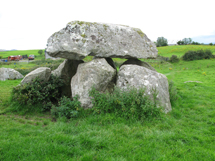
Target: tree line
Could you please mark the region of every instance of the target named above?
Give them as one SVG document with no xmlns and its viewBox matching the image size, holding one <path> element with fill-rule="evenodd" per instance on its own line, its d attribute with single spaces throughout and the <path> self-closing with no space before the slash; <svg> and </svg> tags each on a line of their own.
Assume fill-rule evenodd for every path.
<svg viewBox="0 0 215 161">
<path fill-rule="evenodd" d="M 177 44 L 180 45 L 204 45 L 204 43 L 201 43 L 193 41 L 192 40 L 191 38 L 185 38 L 183 39 L 178 41 Z M 162 37 L 158 37 L 156 42 L 155 43 L 157 47 L 164 46 L 168 46 L 168 42 L 166 38 Z M 215 44 L 211 43 L 208 44 L 211 45 L 215 45 Z"/>
</svg>

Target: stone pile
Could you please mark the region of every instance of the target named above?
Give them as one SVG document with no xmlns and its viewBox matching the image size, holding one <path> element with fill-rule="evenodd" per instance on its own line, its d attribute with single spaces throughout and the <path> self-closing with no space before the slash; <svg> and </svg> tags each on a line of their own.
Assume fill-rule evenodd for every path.
<svg viewBox="0 0 215 161">
<path fill-rule="evenodd" d="M 73 97 L 78 94 L 80 98 L 79 100 L 84 108 L 91 108 L 92 106 L 91 98 L 89 96 L 89 91 L 93 85 L 99 92 L 112 91 L 115 85 L 121 88 L 126 88 L 129 86 L 133 86 L 137 88 L 146 88 L 146 93 L 152 99 L 152 90 L 156 90 L 158 94 L 156 98 L 160 103 L 157 105 L 164 107 L 164 111 L 167 112 L 171 111 L 171 106 L 169 96 L 167 77 L 162 74 L 158 73 L 155 69 L 145 62 L 138 60 L 140 58 L 157 58 L 157 50 L 155 44 L 139 29 L 134 28 L 122 25 L 118 25 L 101 23 L 94 23 L 78 21 L 69 22 L 66 27 L 52 35 L 48 40 L 47 48 L 46 50 L 49 55 L 53 57 L 59 57 L 67 59 L 55 70 L 51 71 L 43 68 L 43 72 L 47 71 L 48 75 L 44 77 L 48 78 L 52 74 L 60 77 L 64 79 L 65 87 L 63 87 L 64 94 L 70 97 Z M 118 74 L 112 58 L 124 58 L 128 60 L 121 65 Z M 93 60 L 85 63 L 81 60 L 87 56 L 94 56 Z M 24 78 L 22 83 L 28 78 Z M 26 77 L 32 74 L 29 73 Z"/>
</svg>

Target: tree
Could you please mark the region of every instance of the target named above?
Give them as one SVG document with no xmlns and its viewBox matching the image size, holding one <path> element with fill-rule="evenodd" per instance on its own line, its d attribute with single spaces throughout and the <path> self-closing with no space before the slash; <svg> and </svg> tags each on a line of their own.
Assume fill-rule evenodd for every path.
<svg viewBox="0 0 215 161">
<path fill-rule="evenodd" d="M 181 40 L 176 43 L 179 45 L 184 45 L 184 41 L 181 41 Z"/>
<path fill-rule="evenodd" d="M 38 52 L 41 56 L 43 54 L 43 50 L 39 50 Z"/>
<path fill-rule="evenodd" d="M 190 38 L 185 38 L 181 41 L 183 41 L 185 45 L 190 44 L 192 43 L 192 39 Z"/>
<path fill-rule="evenodd" d="M 163 37 L 158 37 L 157 40 L 156 45 L 157 47 L 162 46 L 168 46 L 167 39 L 166 39 Z"/>
<path fill-rule="evenodd" d="M 212 46 L 213 44 L 214 43 L 210 43 L 208 44 Z"/>
<path fill-rule="evenodd" d="M 195 45 L 200 45 L 200 43 L 194 41 L 190 44 Z"/>
</svg>

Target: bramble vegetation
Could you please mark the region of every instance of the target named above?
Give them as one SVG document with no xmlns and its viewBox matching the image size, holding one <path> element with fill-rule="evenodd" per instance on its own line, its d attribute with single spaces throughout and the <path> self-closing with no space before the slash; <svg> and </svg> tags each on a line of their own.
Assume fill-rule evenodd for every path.
<svg viewBox="0 0 215 161">
<path fill-rule="evenodd" d="M 189 51 L 185 53 L 182 57 L 183 60 L 190 61 L 195 60 L 208 59 L 213 58 L 212 52 L 209 50 L 204 50 L 206 51 L 200 50 L 196 51 Z"/>
<path fill-rule="evenodd" d="M 46 111 L 51 109 L 52 105 L 58 103 L 58 102 L 61 97 L 61 88 L 63 85 L 63 81 L 60 79 L 52 75 L 51 74 L 49 81 L 47 82 L 41 81 L 41 80 L 37 78 L 30 83 L 22 85 L 17 86 L 13 88 L 12 95 L 12 99 L 14 102 L 18 102 L 20 105 L 25 106 L 27 105 L 27 108 L 32 107 L 34 106 L 32 105 L 39 105 L 41 111 Z"/>
</svg>

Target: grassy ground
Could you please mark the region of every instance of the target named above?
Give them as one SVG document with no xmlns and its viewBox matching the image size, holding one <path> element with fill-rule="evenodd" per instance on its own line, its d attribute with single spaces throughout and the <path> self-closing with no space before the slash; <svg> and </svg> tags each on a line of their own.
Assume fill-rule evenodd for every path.
<svg viewBox="0 0 215 161">
<path fill-rule="evenodd" d="M 215 160 L 215 95 L 215 59 L 209 60 L 198 60 L 189 62 L 181 61 L 175 64 L 167 63 L 159 63 L 152 61 L 151 63 L 157 71 L 166 75 L 168 79 L 173 81 L 178 90 L 179 99 L 172 106 L 173 110 L 169 113 L 161 120 L 156 120 L 149 122 L 130 121 L 120 118 L 116 118 L 112 115 L 102 115 L 90 116 L 71 120 L 67 122 L 63 119 L 56 120 L 58 122 L 53 121 L 49 114 L 27 114 L 5 113 L 0 115 L 0 160 L 95 160 L 115 160 L 119 161 L 130 160 L 204 160 Z M 2 110 L 9 105 L 4 103 L 8 100 L 12 86 L 19 84 L 19 80 L 11 81 L 0 81 L 0 105 Z M 174 46 L 166 47 L 166 51 L 162 48 L 158 48 L 159 52 L 162 50 L 166 53 L 161 56 L 173 55 L 167 52 L 173 50 Z M 203 83 L 192 82 L 183 83 L 187 81 L 198 81 Z M 180 46 L 176 46 L 174 50 L 178 50 Z M 177 55 L 183 55 L 183 53 L 173 53 Z"/>
</svg>

